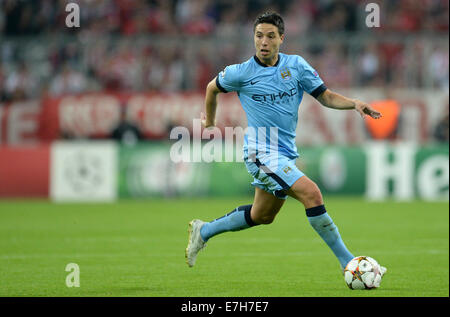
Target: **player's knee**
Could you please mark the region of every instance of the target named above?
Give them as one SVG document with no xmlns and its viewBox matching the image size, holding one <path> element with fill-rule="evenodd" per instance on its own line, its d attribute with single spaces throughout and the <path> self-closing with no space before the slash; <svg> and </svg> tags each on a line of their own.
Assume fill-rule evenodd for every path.
<svg viewBox="0 0 450 317">
<path fill-rule="evenodd" d="M 264 215 L 260 216 L 256 219 L 254 221 L 259 224 L 266 224 L 264 225 L 270 224 L 274 221 L 275 217 L 276 216 L 270 215 Z"/>
<path fill-rule="evenodd" d="M 323 200 L 321 192 L 317 185 L 314 182 L 312 185 L 308 187 L 308 188 L 302 195 L 302 201 L 305 206 L 316 206 L 321 205 L 323 204 Z"/>
</svg>

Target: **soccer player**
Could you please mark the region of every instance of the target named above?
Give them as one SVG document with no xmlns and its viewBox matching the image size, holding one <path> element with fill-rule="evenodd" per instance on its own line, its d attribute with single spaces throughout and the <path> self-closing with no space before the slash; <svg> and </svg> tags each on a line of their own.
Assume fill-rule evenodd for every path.
<svg viewBox="0 0 450 317">
<path fill-rule="evenodd" d="M 280 15 L 274 12 L 267 12 L 257 17 L 254 23 L 254 42 L 257 53 L 244 63 L 228 66 L 208 84 L 205 97 L 206 115 L 201 114 L 204 128 L 214 127 L 218 93 L 237 92 L 248 121 L 248 131 L 244 138 L 244 160 L 248 171 L 254 178 L 255 194 L 253 204 L 240 206 L 224 216 L 210 222 L 206 222 L 196 219 L 189 223 L 189 239 L 186 251 L 186 261 L 190 267 L 194 266 L 198 252 L 206 246 L 206 242 L 216 235 L 224 232 L 241 230 L 259 225 L 272 223 L 287 197 L 291 196 L 303 204 L 310 224 L 334 253 L 343 269 L 353 256 L 346 247 L 335 224 L 325 208 L 321 193 L 317 185 L 297 168 L 295 161 L 298 156 L 295 140 L 295 134 L 298 118 L 298 110 L 304 91 L 316 98 L 321 104 L 327 107 L 340 110 L 352 109 L 357 111 L 363 118 L 366 114 L 375 119 L 382 117 L 380 113 L 371 108 L 367 103 L 354 99 L 347 98 L 328 89 L 315 70 L 300 56 L 280 53 L 279 49 L 284 39 L 284 23 Z"/>
</svg>

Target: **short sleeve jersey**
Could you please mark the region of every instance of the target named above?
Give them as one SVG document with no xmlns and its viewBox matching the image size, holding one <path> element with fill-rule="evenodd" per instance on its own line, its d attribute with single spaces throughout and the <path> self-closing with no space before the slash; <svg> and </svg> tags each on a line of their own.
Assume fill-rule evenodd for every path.
<svg viewBox="0 0 450 317">
<path fill-rule="evenodd" d="M 263 148 L 277 151 L 281 154 L 290 158 L 299 157 L 295 141 L 298 118 L 298 109 L 303 97 L 303 92 L 306 92 L 314 97 L 318 97 L 327 88 L 317 73 L 301 56 L 279 53 L 278 60 L 274 66 L 267 66 L 260 62 L 258 58 L 254 56 L 244 63 L 227 66 L 216 78 L 216 84 L 222 92 L 237 92 L 239 99 L 247 117 L 248 129 L 244 139 L 244 156 L 251 150 L 259 151 Z"/>
</svg>

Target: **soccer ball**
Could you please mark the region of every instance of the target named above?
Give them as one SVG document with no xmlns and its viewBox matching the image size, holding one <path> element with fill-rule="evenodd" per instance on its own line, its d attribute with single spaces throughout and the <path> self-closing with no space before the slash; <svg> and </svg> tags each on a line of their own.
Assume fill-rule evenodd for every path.
<svg viewBox="0 0 450 317">
<path fill-rule="evenodd" d="M 370 257 L 366 256 L 359 256 L 352 259 L 347 265 L 344 270 L 345 281 L 349 288 L 354 290 L 369 289 L 377 288 L 380 286 L 382 275 L 380 266 L 377 261 Z"/>
</svg>

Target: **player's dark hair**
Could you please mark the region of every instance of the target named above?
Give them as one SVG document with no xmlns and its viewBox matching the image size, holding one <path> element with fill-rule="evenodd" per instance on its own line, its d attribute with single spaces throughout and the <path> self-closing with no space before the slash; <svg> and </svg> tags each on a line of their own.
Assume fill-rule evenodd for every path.
<svg viewBox="0 0 450 317">
<path fill-rule="evenodd" d="M 272 11 L 268 11 L 263 13 L 257 17 L 254 23 L 253 30 L 253 32 L 255 32 L 256 26 L 263 23 L 266 23 L 275 25 L 278 29 L 279 34 L 280 36 L 284 34 L 284 22 L 282 18 L 277 12 Z"/>
</svg>

